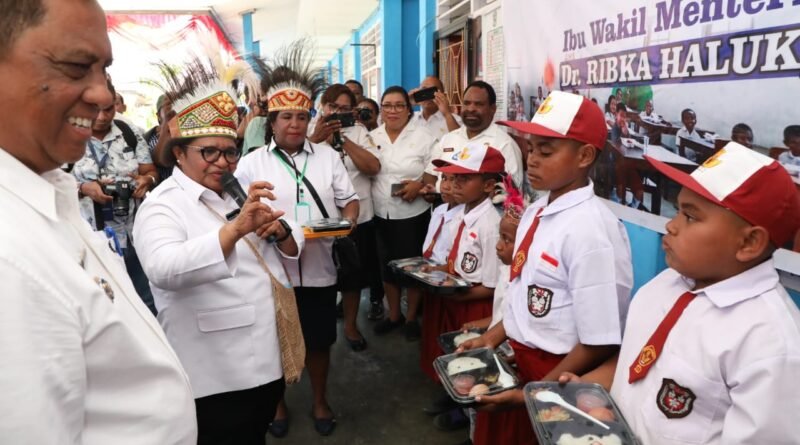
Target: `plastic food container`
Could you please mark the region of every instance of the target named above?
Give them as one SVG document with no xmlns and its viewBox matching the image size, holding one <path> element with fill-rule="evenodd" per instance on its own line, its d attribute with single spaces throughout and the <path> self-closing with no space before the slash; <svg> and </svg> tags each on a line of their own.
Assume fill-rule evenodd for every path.
<svg viewBox="0 0 800 445">
<path fill-rule="evenodd" d="M 466 405 L 474 403 L 476 395 L 496 394 L 519 386 L 519 380 L 511 367 L 500 358 L 495 361 L 496 354 L 492 348 L 480 348 L 461 353 L 444 355 L 436 358 L 433 364 L 435 370 L 451 398 L 458 403 Z M 498 361 L 505 373 L 505 377 L 501 376 L 501 372 L 498 366 Z"/>
<path fill-rule="evenodd" d="M 425 289 L 429 292 L 436 294 L 451 294 L 464 289 L 471 287 L 469 282 L 459 277 L 440 271 L 425 272 L 420 270 L 410 271 L 404 273 L 414 279 Z"/>
<path fill-rule="evenodd" d="M 438 338 L 438 343 L 442 349 L 447 354 L 452 354 L 458 347 L 461 343 L 472 338 L 475 338 L 486 332 L 486 329 L 470 329 L 465 332 L 460 330 L 448 332 L 441 334 Z"/>
<path fill-rule="evenodd" d="M 606 390 L 601 385 L 585 383 L 570 383 L 562 386 L 555 382 L 531 382 L 524 386 L 524 395 L 528 413 L 540 445 L 598 444 L 619 445 L 641 445 L 635 436 L 616 405 Z M 567 403 L 607 425 L 608 429 L 556 403 L 540 401 L 535 394 L 541 391 L 548 391 L 558 394 Z"/>
<path fill-rule="evenodd" d="M 305 223 L 303 226 L 304 235 L 306 239 L 314 239 L 327 237 L 348 236 L 352 230 L 352 227 L 350 222 L 341 218 L 326 218 L 324 219 L 312 220 Z"/>
<path fill-rule="evenodd" d="M 394 273 L 394 276 L 400 286 L 407 287 L 421 287 L 421 284 L 416 280 L 407 275 L 408 273 L 419 270 L 423 266 L 427 265 L 431 266 L 436 265 L 431 261 L 421 256 L 389 261 L 388 265 Z"/>
</svg>

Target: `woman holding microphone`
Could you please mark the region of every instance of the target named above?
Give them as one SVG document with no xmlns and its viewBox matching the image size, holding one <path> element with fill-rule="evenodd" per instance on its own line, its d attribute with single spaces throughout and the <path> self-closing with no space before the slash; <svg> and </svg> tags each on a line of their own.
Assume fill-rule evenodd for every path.
<svg viewBox="0 0 800 445">
<path fill-rule="evenodd" d="M 196 59 L 181 77 L 165 67 L 172 90 L 168 94 L 177 115 L 170 120 L 169 156 L 176 166 L 171 177 L 164 181 L 142 204 L 134 226 L 135 244 L 159 310 L 158 319 L 189 376 L 195 397 L 199 432 L 198 444 L 262 444 L 267 427 L 263 419 L 270 418 L 283 394 L 285 381 L 299 378 L 303 360 L 302 339 L 289 283 L 282 262 L 299 256 L 304 244 L 302 232 L 295 222 L 280 218 L 283 214 L 260 201 L 274 198 L 266 181 L 251 183 L 242 209 L 223 187 L 223 176 L 235 170 L 241 153 L 236 147 L 237 114 L 234 99 L 236 92 L 223 83 L 225 67 L 212 67 Z"/>
</svg>

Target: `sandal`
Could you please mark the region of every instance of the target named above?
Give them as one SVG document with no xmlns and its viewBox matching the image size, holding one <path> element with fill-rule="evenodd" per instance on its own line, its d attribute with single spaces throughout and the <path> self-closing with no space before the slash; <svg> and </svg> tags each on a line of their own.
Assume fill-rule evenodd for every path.
<svg viewBox="0 0 800 445">
<path fill-rule="evenodd" d="M 355 352 L 359 352 L 364 350 L 367 348 L 367 344 L 366 340 L 362 335 L 360 339 L 355 340 L 348 338 L 345 334 L 345 338 L 351 349 Z"/>
</svg>

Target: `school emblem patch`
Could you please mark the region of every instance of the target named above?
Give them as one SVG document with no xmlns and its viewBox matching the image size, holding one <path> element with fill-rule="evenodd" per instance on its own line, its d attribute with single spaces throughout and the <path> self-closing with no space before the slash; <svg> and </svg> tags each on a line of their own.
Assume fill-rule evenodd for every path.
<svg viewBox="0 0 800 445">
<path fill-rule="evenodd" d="M 478 264 L 478 259 L 475 255 L 468 252 L 465 252 L 462 258 L 461 269 L 466 273 L 470 273 L 474 272 L 477 268 Z"/>
<path fill-rule="evenodd" d="M 551 308 L 552 299 L 553 295 L 553 291 L 536 285 L 533 285 L 528 287 L 528 307 L 530 314 L 537 318 L 541 318 L 547 315 Z"/>
<path fill-rule="evenodd" d="M 696 396 L 691 389 L 681 386 L 672 379 L 664 378 L 656 400 L 659 410 L 668 418 L 673 419 L 686 417 L 691 413 Z"/>
</svg>

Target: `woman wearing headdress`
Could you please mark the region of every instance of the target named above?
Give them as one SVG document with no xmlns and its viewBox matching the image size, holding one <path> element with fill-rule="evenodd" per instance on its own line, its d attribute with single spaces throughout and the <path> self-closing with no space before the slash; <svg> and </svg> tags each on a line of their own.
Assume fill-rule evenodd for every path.
<svg viewBox="0 0 800 445">
<path fill-rule="evenodd" d="M 168 78 L 167 95 L 177 115 L 163 125 L 170 125 L 169 158 L 176 165 L 172 175 L 151 193 L 140 209 L 134 227 L 134 242 L 151 286 L 159 312 L 158 319 L 189 377 L 195 397 L 200 444 L 263 444 L 267 428 L 263 419 L 273 416 L 284 391 L 284 381 L 299 380 L 304 358 L 302 336 L 290 284 L 282 264 L 283 259 L 298 257 L 304 244 L 302 232 L 296 223 L 278 220 L 282 213 L 260 201 L 273 198 L 268 182 L 252 182 L 242 209 L 223 188 L 222 178 L 235 170 L 240 157 L 236 144 L 237 112 L 234 91 L 227 82 L 238 76 L 246 81 L 251 73 L 248 66 L 239 63 L 229 66 L 196 59 L 179 74 L 166 66 L 161 66 Z"/>
<path fill-rule="evenodd" d="M 306 41 L 299 41 L 278 52 L 262 81 L 262 88 L 267 94 L 269 145 L 248 154 L 241 162 L 235 174 L 246 183 L 268 179 L 274 186 L 275 201 L 271 205 L 297 220 L 300 224 L 327 216 L 345 218 L 354 226 L 359 216 L 359 199 L 338 153 L 329 146 L 312 143 L 306 138 L 310 117 L 310 110 L 314 100 L 325 86 L 320 70 L 311 69 L 311 60 L 306 52 Z M 322 435 L 330 435 L 335 427 L 335 417 L 327 401 L 327 381 L 330 362 L 330 348 L 336 339 L 336 316 L 337 272 L 332 257 L 333 238 L 307 240 L 304 252 L 298 260 L 286 266 L 296 294 L 297 304 L 307 352 L 306 360 L 313 396 L 312 413 L 316 430 Z M 269 431 L 278 438 L 288 433 L 288 411 L 282 402 Z"/>
</svg>

